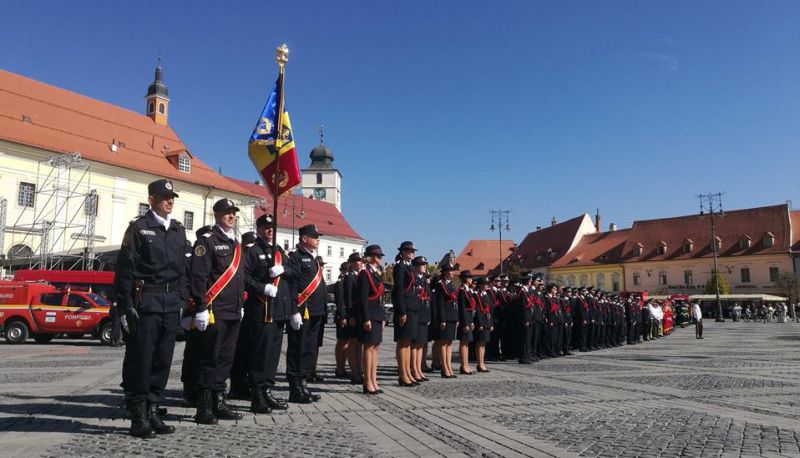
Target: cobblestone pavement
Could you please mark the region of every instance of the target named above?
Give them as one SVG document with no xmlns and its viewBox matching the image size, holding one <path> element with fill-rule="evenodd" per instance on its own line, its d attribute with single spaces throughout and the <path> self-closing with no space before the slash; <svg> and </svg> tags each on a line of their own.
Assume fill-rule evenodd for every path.
<svg viewBox="0 0 800 458">
<path fill-rule="evenodd" d="M 0 345 L 0 455 L 7 456 L 109 457 L 114 456 L 424 456 L 691 457 L 800 456 L 800 324 L 708 322 L 705 340 L 695 340 L 692 328 L 678 329 L 672 336 L 651 342 L 519 365 L 513 362 L 490 363 L 491 372 L 448 380 L 437 377 L 416 388 L 397 387 L 390 327 L 381 355 L 379 378 L 386 393 L 375 397 L 361 396 L 360 389 L 333 378 L 332 331 L 329 327 L 319 364 L 326 381 L 313 386 L 324 398 L 313 405 L 292 405 L 288 411 L 256 416 L 248 412 L 246 401 L 231 402 L 246 415 L 240 422 L 223 421 L 217 426 L 198 426 L 192 422 L 193 410 L 181 405 L 179 375 L 183 344 L 178 344 L 165 404 L 169 409 L 168 422 L 177 426 L 177 433 L 145 441 L 129 438 L 119 387 L 122 349 L 99 346 L 91 340 L 56 340 L 48 344 Z M 287 396 L 283 380 L 276 393 Z"/>
</svg>

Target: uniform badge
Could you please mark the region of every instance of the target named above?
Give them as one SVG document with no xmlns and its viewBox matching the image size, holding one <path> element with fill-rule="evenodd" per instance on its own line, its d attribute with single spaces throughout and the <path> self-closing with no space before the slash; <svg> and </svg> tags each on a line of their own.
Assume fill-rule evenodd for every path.
<svg viewBox="0 0 800 458">
<path fill-rule="evenodd" d="M 258 257 L 260 259 L 264 259 L 267 257 L 263 254 L 259 254 Z"/>
<path fill-rule="evenodd" d="M 197 245 L 195 248 L 194 253 L 196 256 L 201 257 L 205 255 L 206 254 L 206 250 L 204 246 L 202 245 Z"/>
<path fill-rule="evenodd" d="M 166 189 L 171 191 L 173 188 L 172 183 L 168 181 L 165 183 L 165 187 Z"/>
</svg>

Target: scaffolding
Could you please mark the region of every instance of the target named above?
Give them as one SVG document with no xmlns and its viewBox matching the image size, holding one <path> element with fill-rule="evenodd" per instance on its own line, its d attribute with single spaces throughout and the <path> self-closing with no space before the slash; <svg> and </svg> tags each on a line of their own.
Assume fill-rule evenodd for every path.
<svg viewBox="0 0 800 458">
<path fill-rule="evenodd" d="M 11 267 L 37 269 L 93 270 L 95 262 L 94 250 L 95 232 L 95 223 L 97 212 L 97 191 L 91 188 L 90 164 L 82 159 L 80 153 L 56 154 L 37 163 L 36 181 L 33 193 L 33 205 L 22 205 L 16 220 L 9 230 L 12 234 L 11 247 L 8 253 L 8 262 Z"/>
</svg>

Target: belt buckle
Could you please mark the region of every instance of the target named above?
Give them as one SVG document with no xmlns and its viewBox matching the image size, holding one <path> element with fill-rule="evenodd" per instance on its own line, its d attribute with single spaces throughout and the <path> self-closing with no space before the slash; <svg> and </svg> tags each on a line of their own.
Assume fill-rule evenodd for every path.
<svg viewBox="0 0 800 458">
<path fill-rule="evenodd" d="M 165 293 L 169 293 L 171 288 L 169 287 L 171 286 L 168 282 L 165 286 Z"/>
</svg>

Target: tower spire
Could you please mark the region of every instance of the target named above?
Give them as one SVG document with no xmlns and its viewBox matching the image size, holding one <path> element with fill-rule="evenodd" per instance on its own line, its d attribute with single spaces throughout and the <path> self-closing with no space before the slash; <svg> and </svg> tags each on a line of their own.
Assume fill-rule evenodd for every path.
<svg viewBox="0 0 800 458">
<path fill-rule="evenodd" d="M 146 97 L 146 110 L 147 116 L 154 120 L 158 124 L 167 125 L 169 102 L 168 90 L 163 81 L 162 57 L 159 53 L 157 60 L 157 65 L 155 70 L 154 81 L 149 85 Z"/>
</svg>

